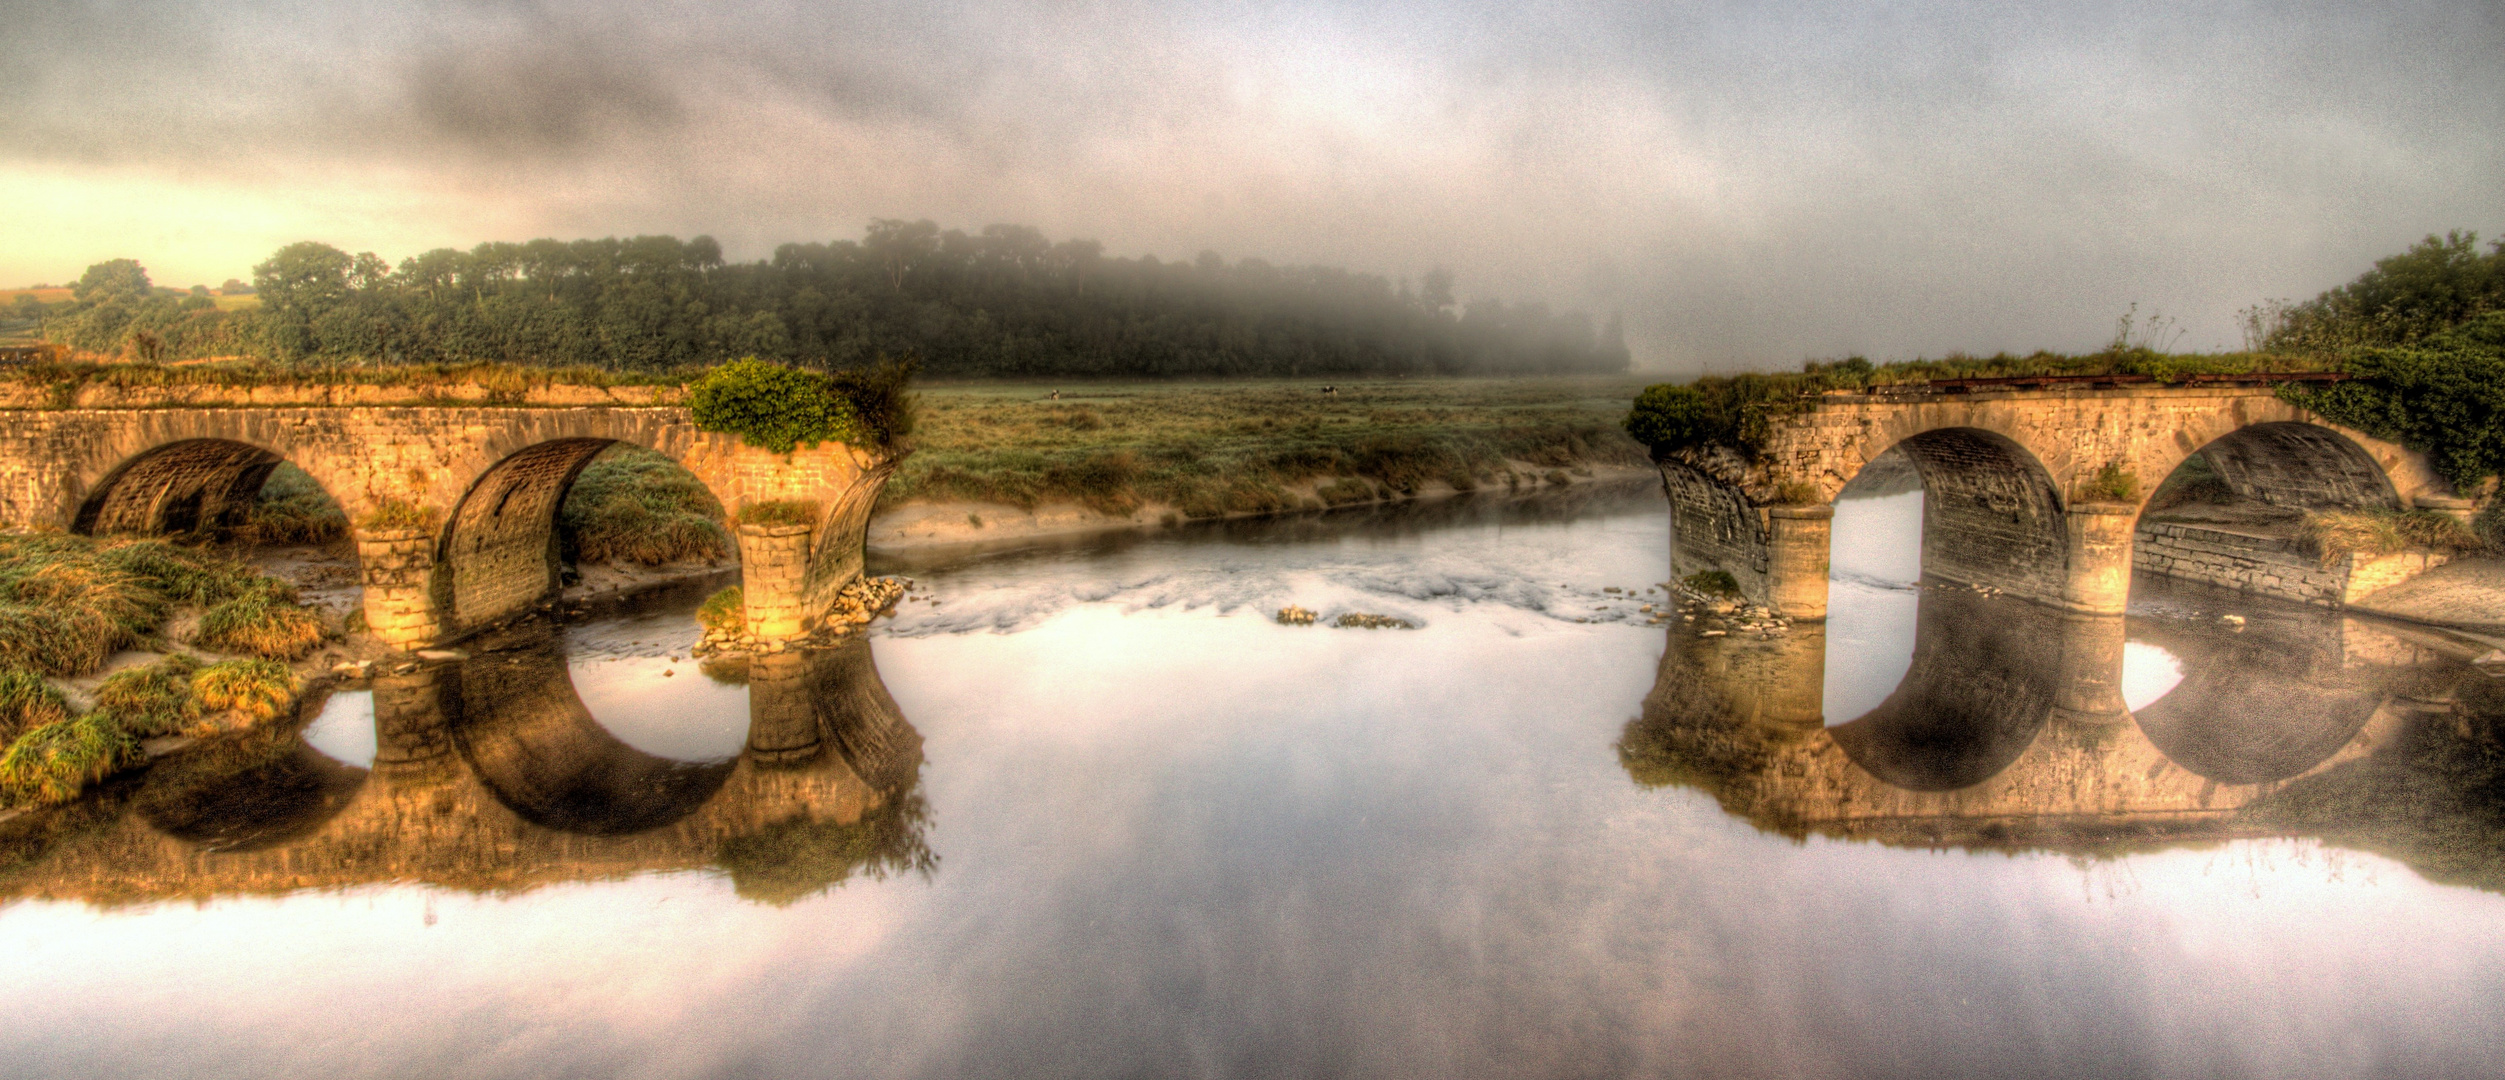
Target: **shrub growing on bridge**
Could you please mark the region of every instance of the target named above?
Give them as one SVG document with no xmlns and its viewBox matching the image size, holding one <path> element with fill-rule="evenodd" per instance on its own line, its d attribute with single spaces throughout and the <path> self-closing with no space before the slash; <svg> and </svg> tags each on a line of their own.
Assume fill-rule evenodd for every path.
<svg viewBox="0 0 2505 1080">
<path fill-rule="evenodd" d="M 2411 345 L 2363 348 L 2346 355 L 2341 365 L 2354 379 L 2326 386 L 2285 386 L 2279 396 L 2336 422 L 2425 453 L 2460 493 L 2476 492 L 2484 479 L 2505 472 L 2505 312 L 2492 312 Z"/>
</svg>

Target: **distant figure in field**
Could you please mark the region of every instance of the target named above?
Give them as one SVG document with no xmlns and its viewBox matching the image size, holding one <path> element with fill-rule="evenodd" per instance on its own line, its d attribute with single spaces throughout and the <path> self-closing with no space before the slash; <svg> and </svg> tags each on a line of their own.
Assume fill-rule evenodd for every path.
<svg viewBox="0 0 2505 1080">
<path fill-rule="evenodd" d="M 1327 385 L 1322 388 L 1322 393 L 1326 396 L 1335 397 L 1337 392 L 1335 386 L 1331 385 Z"/>
<path fill-rule="evenodd" d="M 1060 393 L 1057 389 L 1050 392 L 1050 400 L 1058 401 L 1060 397 Z"/>
</svg>

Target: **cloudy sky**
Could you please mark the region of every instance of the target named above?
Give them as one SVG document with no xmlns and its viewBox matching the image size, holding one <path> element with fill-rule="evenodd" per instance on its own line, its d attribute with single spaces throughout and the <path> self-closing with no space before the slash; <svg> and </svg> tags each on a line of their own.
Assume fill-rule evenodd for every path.
<svg viewBox="0 0 2505 1080">
<path fill-rule="evenodd" d="M 1878 358 L 2101 345 L 2128 304 L 2179 316 L 2184 349 L 2236 345 L 2235 311 L 2261 298 L 2312 296 L 2433 230 L 2505 235 L 2505 7 L 2494 0 L 2408 3 L 1474 3 L 935 3 L 69 2 L 0 0 L 0 286 L 62 281 L 100 258 L 137 257 L 165 284 L 223 281 L 298 238 L 400 258 L 427 248 L 540 237 L 711 233 L 734 258 L 761 258 L 782 240 L 855 238 L 872 217 L 931 218 L 954 228 L 1008 221 L 1104 242 L 1112 254 L 1256 256 L 1413 276 L 1441 263 L 1458 271 L 1462 292 L 1624 313 L 1639 366 L 1666 371 L 1776 367 L 1855 352 Z"/>
</svg>

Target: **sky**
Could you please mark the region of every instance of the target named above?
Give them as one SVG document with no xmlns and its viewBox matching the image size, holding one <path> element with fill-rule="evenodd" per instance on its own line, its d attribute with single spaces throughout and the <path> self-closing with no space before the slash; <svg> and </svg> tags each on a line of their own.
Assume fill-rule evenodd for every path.
<svg viewBox="0 0 2505 1080">
<path fill-rule="evenodd" d="M 1807 358 L 2096 349 L 2126 310 L 2172 318 L 2164 342 L 2189 351 L 2240 346 L 2237 311 L 2262 299 L 2312 297 L 2436 231 L 2505 236 L 2505 8 L 2494 0 L 2408 3 L 1478 3 L 1022 3 L 120 2 L 0 1 L 0 286 L 64 282 L 103 258 L 138 258 L 160 284 L 221 283 L 297 239 L 402 258 L 430 248 L 550 236 L 713 235 L 733 259 L 763 258 L 784 241 L 855 239 L 873 218 L 929 219 L 969 231 L 1002 221 L 1102 242 L 1113 255 L 1258 257 L 1414 278 L 1439 265 L 1456 271 L 1460 294 L 1622 314 L 1638 368 L 1669 373 L 1788 368 Z"/>
</svg>

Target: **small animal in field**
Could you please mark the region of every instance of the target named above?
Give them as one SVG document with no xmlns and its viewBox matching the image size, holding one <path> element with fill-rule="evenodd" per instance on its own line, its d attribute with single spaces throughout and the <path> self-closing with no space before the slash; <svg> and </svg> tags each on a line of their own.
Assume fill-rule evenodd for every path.
<svg viewBox="0 0 2505 1080">
<path fill-rule="evenodd" d="M 1060 393 L 1057 389 L 1050 392 L 1049 398 L 1056 401 L 1060 399 Z"/>
<path fill-rule="evenodd" d="M 1321 391 L 1324 396 L 1336 397 L 1337 390 L 1335 385 L 1326 385 Z"/>
</svg>

